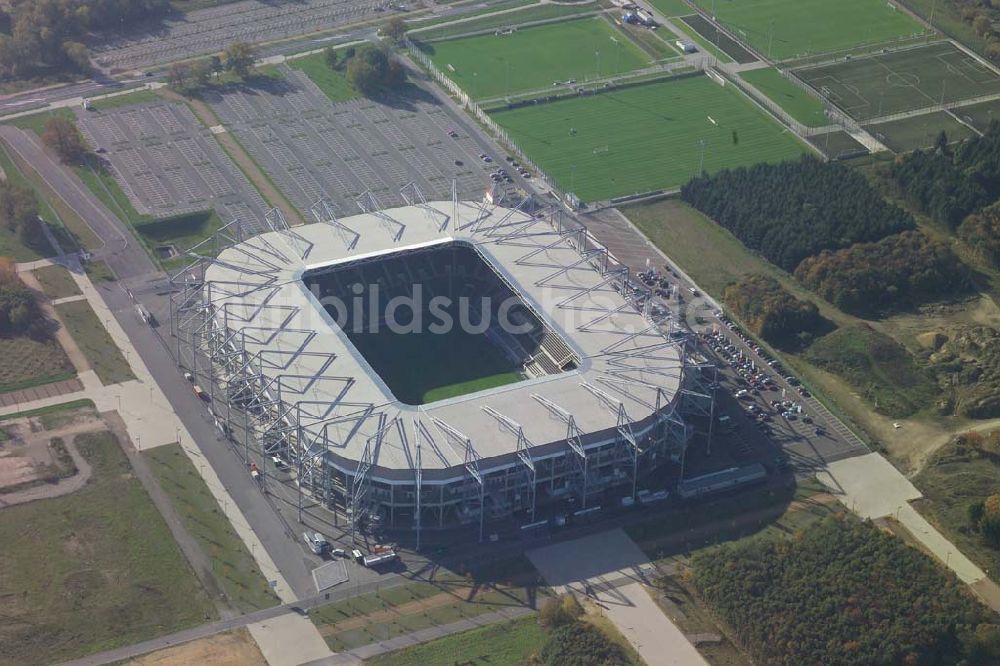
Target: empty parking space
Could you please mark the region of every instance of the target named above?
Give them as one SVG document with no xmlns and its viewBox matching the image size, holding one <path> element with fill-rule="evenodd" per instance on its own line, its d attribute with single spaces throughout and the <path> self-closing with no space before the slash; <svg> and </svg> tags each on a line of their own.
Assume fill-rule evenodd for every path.
<svg viewBox="0 0 1000 666">
<path fill-rule="evenodd" d="M 376 16 L 388 3 L 383 0 L 298 0 L 294 2 L 275 2 L 267 0 L 244 0 L 215 7 L 185 13 L 164 21 L 152 30 L 139 28 L 126 35 L 115 34 L 98 36 L 90 45 L 100 66 L 115 70 L 123 70 L 149 66 L 218 51 L 226 44 L 236 41 L 255 43 L 272 41 L 335 28 L 346 23 Z"/>
<path fill-rule="evenodd" d="M 470 132 L 426 92 L 383 102 L 363 99 L 334 104 L 301 72 L 285 69 L 284 78 L 256 88 L 234 87 L 207 97 L 222 121 L 298 209 L 306 213 L 319 198 L 328 198 L 341 214 L 358 212 L 357 199 L 369 191 L 383 207 L 404 204 L 400 190 L 412 181 L 427 199 L 450 199 L 454 180 L 460 197 L 479 198 L 489 182 L 489 172 L 498 167 L 480 160 L 481 151 Z"/>
<path fill-rule="evenodd" d="M 244 222 L 254 224 L 261 220 L 268 207 L 260 195 L 224 152 L 208 130 L 201 125 L 187 107 L 177 104 L 159 102 L 100 111 L 78 111 L 79 126 L 90 144 L 102 150 L 118 183 L 138 213 L 158 218 L 214 208 L 225 222 L 231 221 L 236 211 Z"/>
</svg>

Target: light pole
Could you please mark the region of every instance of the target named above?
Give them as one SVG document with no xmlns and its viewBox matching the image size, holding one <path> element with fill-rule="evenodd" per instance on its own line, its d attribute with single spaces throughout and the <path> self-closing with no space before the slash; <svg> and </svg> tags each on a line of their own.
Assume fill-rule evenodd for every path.
<svg viewBox="0 0 1000 666">
<path fill-rule="evenodd" d="M 772 19 L 769 25 L 769 33 L 768 56 L 769 60 L 772 56 L 772 51 L 774 31 L 774 20 Z"/>
<path fill-rule="evenodd" d="M 597 66 L 597 73 L 596 78 L 600 78 L 600 70 L 601 72 L 600 63 L 601 52 L 598 49 L 595 53 Z"/>
<path fill-rule="evenodd" d="M 705 139 L 700 139 L 701 152 L 699 169 L 697 175 L 700 175 L 704 170 L 705 148 L 706 148 Z"/>
</svg>

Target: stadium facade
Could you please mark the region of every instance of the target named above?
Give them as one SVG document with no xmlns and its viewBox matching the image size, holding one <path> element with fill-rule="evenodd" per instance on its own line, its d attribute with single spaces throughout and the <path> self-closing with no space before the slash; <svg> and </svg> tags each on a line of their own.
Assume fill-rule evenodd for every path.
<svg viewBox="0 0 1000 666">
<path fill-rule="evenodd" d="M 460 200 L 427 202 L 413 189 L 405 207 L 382 210 L 362 202 L 363 213 L 339 219 L 324 201 L 312 207 L 316 224 L 290 228 L 276 209 L 266 217 L 267 231 L 250 233 L 238 221 L 227 226 L 211 240 L 189 252 L 192 264 L 176 275 L 171 317 L 180 361 L 204 386 L 219 426 L 242 449 L 285 458 L 301 490 L 349 519 L 352 531 L 373 528 L 421 530 L 476 526 L 481 540 L 493 520 L 533 525 L 555 502 L 581 513 L 638 492 L 641 478 L 666 462 L 681 462 L 696 422 L 712 426 L 714 368 L 693 362 L 685 336 L 668 321 L 652 318 L 649 295 L 587 230 L 553 210 L 545 214 Z M 517 369 L 517 380 L 436 401 L 404 400 L 393 393 L 399 382 L 424 379 L 407 376 L 410 357 L 420 375 L 433 375 L 436 364 L 453 368 L 464 361 L 433 347 L 429 359 L 410 354 L 387 361 L 368 356 L 350 328 L 384 322 L 364 299 L 347 325 L 325 301 L 379 288 L 387 296 L 401 295 L 417 284 L 434 296 L 487 295 L 510 305 L 508 315 L 526 326 L 514 334 L 492 325 L 481 333 Z M 497 315 L 490 305 L 478 315 Z"/>
</svg>

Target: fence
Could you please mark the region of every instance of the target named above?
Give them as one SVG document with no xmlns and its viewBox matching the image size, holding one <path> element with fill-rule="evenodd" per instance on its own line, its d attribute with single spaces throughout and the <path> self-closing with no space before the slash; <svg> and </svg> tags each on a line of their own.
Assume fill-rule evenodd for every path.
<svg viewBox="0 0 1000 666">
<path fill-rule="evenodd" d="M 420 48 L 406 36 L 404 43 L 412 56 L 447 90 L 484 126 L 493 134 L 508 151 L 518 156 L 520 162 L 536 173 L 538 178 L 549 188 L 556 197 L 575 208 L 579 200 L 572 193 L 564 192 L 519 146 L 503 128 L 499 126 L 479 104 L 474 100 L 457 84 L 440 70 Z M 655 67 L 662 73 L 669 73 L 675 70 L 691 68 L 692 62 L 664 63 Z M 648 81 L 629 82 L 628 75 L 613 80 L 620 83 L 597 90 L 610 90 L 632 85 L 647 83 Z M 694 66 L 703 71 L 715 65 L 717 59 L 707 56 L 695 61 Z M 650 70 L 642 70 L 642 76 L 650 75 Z M 588 92 L 599 92 L 595 90 Z"/>
</svg>

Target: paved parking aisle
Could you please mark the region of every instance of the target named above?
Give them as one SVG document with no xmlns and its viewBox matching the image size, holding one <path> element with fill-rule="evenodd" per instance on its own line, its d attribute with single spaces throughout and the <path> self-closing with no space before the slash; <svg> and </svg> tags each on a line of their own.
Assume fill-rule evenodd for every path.
<svg viewBox="0 0 1000 666">
<path fill-rule="evenodd" d="M 263 231 L 261 221 L 268 207 L 259 193 L 226 155 L 208 130 L 203 127 L 188 108 L 182 104 L 155 102 L 97 111 L 76 110 L 80 128 L 85 137 L 110 163 L 118 183 L 138 213 L 157 217 L 162 217 L 215 208 L 225 224 L 237 218 Z"/>
<path fill-rule="evenodd" d="M 327 196 L 340 215 L 359 213 L 356 200 L 369 190 L 383 208 L 406 204 L 400 189 L 414 182 L 426 199 L 451 199 L 453 179 L 460 198 L 480 199 L 489 182 L 489 173 L 502 165 L 496 162 L 486 163 L 480 157 L 481 147 L 463 120 L 456 120 L 432 94 L 414 85 L 412 95 L 388 97 L 378 101 L 364 98 L 333 104 L 303 72 L 285 68 L 281 79 L 269 81 L 254 88 L 236 86 L 205 96 L 222 122 L 228 128 L 298 209 L 306 213 L 317 200 Z"/>
</svg>

